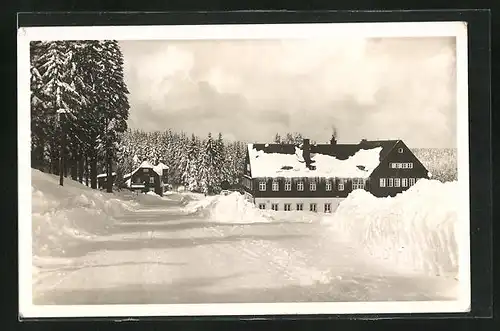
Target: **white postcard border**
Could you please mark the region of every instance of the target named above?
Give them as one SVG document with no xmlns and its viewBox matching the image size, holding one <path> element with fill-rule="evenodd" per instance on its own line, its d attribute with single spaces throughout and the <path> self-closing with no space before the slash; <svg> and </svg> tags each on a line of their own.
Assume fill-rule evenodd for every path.
<svg viewBox="0 0 500 331">
<path fill-rule="evenodd" d="M 19 312 L 22 317 L 94 317 L 111 316 L 115 317 L 138 316 L 275 315 L 316 314 L 377 314 L 451 312 L 464 312 L 469 310 L 471 298 L 470 287 L 469 161 L 467 43 L 467 25 L 463 22 L 405 22 L 399 23 L 274 24 L 242 25 L 137 26 L 67 27 L 31 27 L 18 29 L 18 137 L 19 225 Z M 460 194 L 460 211 L 459 263 L 460 295 L 457 301 L 363 302 L 301 303 L 189 304 L 154 305 L 115 305 L 37 306 L 32 304 L 32 254 L 30 132 L 30 71 L 29 42 L 35 40 L 87 40 L 91 39 L 144 40 L 247 39 L 352 38 L 356 37 L 433 37 L 456 36 L 457 92 L 457 129 L 458 167 Z"/>
</svg>

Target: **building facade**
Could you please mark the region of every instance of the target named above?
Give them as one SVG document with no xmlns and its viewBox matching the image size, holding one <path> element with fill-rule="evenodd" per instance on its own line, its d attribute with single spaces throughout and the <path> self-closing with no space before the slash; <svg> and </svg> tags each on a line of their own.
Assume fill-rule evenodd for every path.
<svg viewBox="0 0 500 331">
<path fill-rule="evenodd" d="M 427 170 L 406 145 L 400 140 L 374 141 L 363 140 L 358 144 L 337 144 L 333 138 L 330 144 L 311 145 L 307 139 L 299 146 L 288 144 L 249 144 L 248 146 L 242 183 L 245 190 L 245 195 L 261 209 L 270 209 L 280 211 L 293 211 L 332 212 L 349 193 L 357 189 L 363 189 L 378 197 L 394 196 L 415 184 L 418 179 L 430 177 Z"/>
<path fill-rule="evenodd" d="M 136 191 L 140 191 L 145 192 L 152 191 L 158 195 L 163 196 L 165 186 L 168 180 L 168 166 L 167 166 L 160 162 L 157 166 L 153 166 L 149 161 L 143 161 L 138 168 L 137 168 L 132 172 L 123 176 L 123 178 L 125 181 L 125 186 L 131 190 Z"/>
</svg>

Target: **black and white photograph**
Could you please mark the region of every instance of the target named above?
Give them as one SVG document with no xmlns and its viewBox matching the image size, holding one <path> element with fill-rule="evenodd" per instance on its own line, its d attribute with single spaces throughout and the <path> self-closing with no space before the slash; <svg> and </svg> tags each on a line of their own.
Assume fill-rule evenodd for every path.
<svg viewBox="0 0 500 331">
<path fill-rule="evenodd" d="M 462 22 L 364 23 L 174 26 L 42 27 L 21 28 L 18 33 L 18 53 L 20 314 L 26 317 L 226 315 L 463 312 L 470 310 L 469 201 L 467 71 L 467 26 Z"/>
</svg>

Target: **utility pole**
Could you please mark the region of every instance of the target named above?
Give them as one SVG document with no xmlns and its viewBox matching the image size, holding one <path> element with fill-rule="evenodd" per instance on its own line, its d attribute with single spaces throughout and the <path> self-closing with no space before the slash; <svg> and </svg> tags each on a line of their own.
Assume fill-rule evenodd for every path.
<svg viewBox="0 0 500 331">
<path fill-rule="evenodd" d="M 65 163 L 64 156 L 66 141 L 65 123 L 66 121 L 66 110 L 62 109 L 58 109 L 60 110 L 57 110 L 59 122 L 61 130 L 60 154 L 59 159 L 59 185 L 63 187 L 64 177 L 64 171 Z"/>
</svg>

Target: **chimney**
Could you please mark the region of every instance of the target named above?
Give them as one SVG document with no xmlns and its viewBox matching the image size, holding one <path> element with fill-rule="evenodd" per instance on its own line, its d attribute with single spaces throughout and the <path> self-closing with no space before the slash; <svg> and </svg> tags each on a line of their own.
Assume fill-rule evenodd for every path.
<svg viewBox="0 0 500 331">
<path fill-rule="evenodd" d="M 336 145 L 337 143 L 337 141 L 334 135 L 332 135 L 332 138 L 330 140 L 330 144 L 332 145 Z"/>
<path fill-rule="evenodd" d="M 310 139 L 308 139 L 304 138 L 303 141 L 302 152 L 303 150 L 303 158 L 306 164 L 307 168 L 313 170 L 314 166 L 311 165 L 314 161 L 311 160 L 311 152 Z"/>
</svg>

